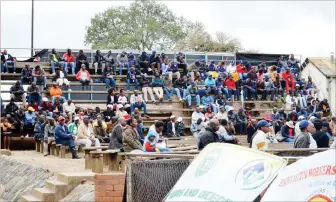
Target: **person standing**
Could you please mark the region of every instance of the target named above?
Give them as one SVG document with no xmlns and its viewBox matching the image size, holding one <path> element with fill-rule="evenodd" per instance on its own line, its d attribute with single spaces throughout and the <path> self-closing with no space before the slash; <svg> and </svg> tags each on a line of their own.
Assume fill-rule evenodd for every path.
<svg viewBox="0 0 336 202">
<path fill-rule="evenodd" d="M 47 117 L 47 124 L 45 125 L 43 133 L 44 133 L 44 143 L 43 141 L 44 150 L 43 148 L 44 156 L 50 155 L 49 154 L 49 149 L 48 149 L 52 143 L 53 142 L 55 141 L 54 133 L 55 131 L 55 123 L 53 118 L 51 117 Z"/>
</svg>

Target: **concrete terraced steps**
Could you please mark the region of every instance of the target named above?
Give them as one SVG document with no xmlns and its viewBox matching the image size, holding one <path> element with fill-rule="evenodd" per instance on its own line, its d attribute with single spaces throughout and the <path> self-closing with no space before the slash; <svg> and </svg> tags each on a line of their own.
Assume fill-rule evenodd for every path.
<svg viewBox="0 0 336 202">
<path fill-rule="evenodd" d="M 22 201 L 30 202 L 37 201 L 58 201 L 62 199 L 72 190 L 77 186 L 84 181 L 94 181 L 94 176 L 95 174 L 91 172 L 82 172 L 72 173 L 68 172 L 70 173 L 58 173 L 57 175 L 57 179 L 55 180 L 46 180 L 45 183 L 45 187 L 41 188 L 34 188 L 31 192 L 31 194 L 22 196 Z"/>
</svg>

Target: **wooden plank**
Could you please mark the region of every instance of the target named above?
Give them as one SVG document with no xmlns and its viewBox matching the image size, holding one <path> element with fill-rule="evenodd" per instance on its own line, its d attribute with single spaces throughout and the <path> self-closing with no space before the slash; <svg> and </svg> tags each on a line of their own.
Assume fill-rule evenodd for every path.
<svg viewBox="0 0 336 202">
<path fill-rule="evenodd" d="M 175 151 L 183 151 L 197 149 L 197 148 L 196 144 L 195 146 L 191 146 L 181 147 L 173 148 L 170 150 Z"/>
<path fill-rule="evenodd" d="M 151 157 L 168 158 L 178 158 L 189 159 L 193 159 L 194 157 L 194 155 L 182 154 L 174 154 L 158 153 L 144 153 L 140 154 L 128 153 L 120 153 L 117 155 L 128 157 Z"/>
</svg>

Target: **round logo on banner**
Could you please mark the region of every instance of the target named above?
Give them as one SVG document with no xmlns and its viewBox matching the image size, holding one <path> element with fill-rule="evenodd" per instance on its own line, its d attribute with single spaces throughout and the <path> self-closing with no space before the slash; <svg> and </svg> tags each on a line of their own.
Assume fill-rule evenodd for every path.
<svg viewBox="0 0 336 202">
<path fill-rule="evenodd" d="M 318 194 L 314 195 L 308 199 L 308 202 L 333 202 L 333 200 L 327 196 L 323 194 Z"/>
<path fill-rule="evenodd" d="M 209 172 L 214 166 L 217 162 L 221 154 L 221 150 L 219 149 L 216 149 L 209 151 L 207 154 L 199 164 L 197 168 L 195 173 L 195 177 L 199 177 Z"/>
<path fill-rule="evenodd" d="M 264 160 L 255 160 L 250 162 L 249 162 L 242 167 L 237 173 L 235 182 L 241 189 L 248 190 L 259 188 L 261 186 L 268 180 L 271 175 L 272 171 L 272 165 L 266 161 Z"/>
</svg>

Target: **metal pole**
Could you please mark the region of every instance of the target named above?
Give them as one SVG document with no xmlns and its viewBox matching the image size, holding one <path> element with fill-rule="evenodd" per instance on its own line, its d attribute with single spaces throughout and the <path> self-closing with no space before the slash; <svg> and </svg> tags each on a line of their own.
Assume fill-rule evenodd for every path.
<svg viewBox="0 0 336 202">
<path fill-rule="evenodd" d="M 34 47 L 34 0 L 32 0 L 32 4 L 31 17 L 31 57 L 33 57 L 34 53 L 34 49 L 33 51 Z"/>
</svg>

